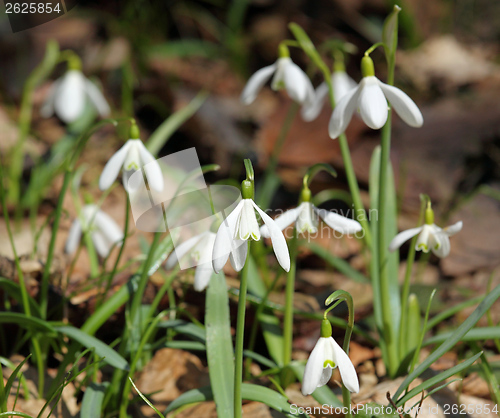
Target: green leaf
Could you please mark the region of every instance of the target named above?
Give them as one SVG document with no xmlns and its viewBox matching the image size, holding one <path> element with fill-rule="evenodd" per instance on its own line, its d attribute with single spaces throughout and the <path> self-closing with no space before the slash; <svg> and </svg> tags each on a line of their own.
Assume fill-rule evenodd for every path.
<svg viewBox="0 0 500 418">
<path fill-rule="evenodd" d="M 101 416 L 105 394 L 106 390 L 109 385 L 109 382 L 98 383 L 92 382 L 86 389 L 82 400 L 82 404 L 80 414 L 80 418 L 92 418 L 96 417 Z"/>
<path fill-rule="evenodd" d="M 318 402 L 323 405 L 330 405 L 336 407 L 342 407 L 343 405 L 342 401 L 337 397 L 327 385 L 323 386 L 315 389 L 311 396 Z M 293 361 L 288 366 L 294 371 L 295 375 L 300 382 L 302 382 L 305 368 L 305 364 L 297 361 Z"/>
<path fill-rule="evenodd" d="M 22 327 L 30 330 L 34 332 L 41 332 L 51 334 L 55 334 L 56 330 L 47 322 L 38 318 L 34 317 L 29 317 L 24 314 L 12 312 L 0 312 L 0 323 L 15 323 Z"/>
<path fill-rule="evenodd" d="M 155 273 L 171 252 L 173 248 L 173 244 L 172 239 L 169 234 L 158 246 L 155 250 L 155 253 L 151 262 L 151 266 L 148 271 L 148 277 Z"/>
<path fill-rule="evenodd" d="M 161 58 L 168 57 L 180 57 L 197 56 L 210 58 L 214 58 L 222 54 L 222 49 L 219 45 L 212 42 L 196 39 L 183 39 L 179 40 L 165 42 L 165 43 L 153 46 L 147 49 L 146 53 L 150 58 L 161 57 Z"/>
<path fill-rule="evenodd" d="M 23 384 L 25 392 L 25 398 L 28 399 L 29 393 L 30 392 L 26 390 L 26 382 L 24 377 L 21 371 L 21 369 L 31 356 L 31 354 L 29 354 L 13 371 L 7 381 L 3 390 L 6 395 L 10 394 L 11 389 L 15 379 L 19 377 L 20 382 L 23 382 Z"/>
<path fill-rule="evenodd" d="M 153 155 L 157 155 L 158 153 L 176 130 L 198 110 L 208 97 L 209 93 L 202 90 L 189 104 L 173 114 L 162 123 L 151 135 L 149 139 L 146 143 L 146 147 Z"/>
<path fill-rule="evenodd" d="M 164 418 L 164 416 L 149 400 L 137 387 L 131 378 L 130 377 L 128 378 L 131 384 L 137 392 L 138 394 L 141 398 L 148 406 L 154 410 L 159 417 Z"/>
<path fill-rule="evenodd" d="M 492 327 L 484 327 L 474 328 L 467 332 L 467 333 L 459 340 L 463 342 L 470 341 L 479 341 L 492 339 L 496 338 L 500 338 L 500 326 L 494 326 Z M 455 332 L 447 332 L 433 336 L 423 343 L 425 346 L 438 343 L 442 343 L 452 336 Z"/>
<path fill-rule="evenodd" d="M 6 412 L 0 413 L 0 417 L 7 417 L 9 418 L 13 416 L 21 417 L 26 418 L 33 418 L 33 417 L 25 413 L 12 411 L 10 411 Z"/>
<path fill-rule="evenodd" d="M 286 398 L 280 394 L 269 388 L 252 384 L 244 383 L 242 385 L 242 398 L 244 399 L 263 403 L 278 411 L 293 417 L 304 417 L 304 414 L 292 414 L 292 407 L 288 402 Z M 183 394 L 169 405 L 165 413 L 166 414 L 186 405 L 213 400 L 213 395 L 211 387 L 207 386 L 202 388 L 191 390 Z"/>
<path fill-rule="evenodd" d="M 123 370 L 129 370 L 129 365 L 125 359 L 113 349 L 98 339 L 72 326 L 54 326 L 55 330 L 73 339 L 87 348 L 93 348 L 96 354 L 104 358 L 103 361 L 116 368 Z"/>
<path fill-rule="evenodd" d="M 205 329 L 201 328 L 201 327 L 189 322 L 181 320 L 170 320 L 168 321 L 162 321 L 158 323 L 158 327 L 163 328 L 170 328 L 181 334 L 185 335 L 191 338 L 204 344 L 206 343 L 206 334 Z"/>
<path fill-rule="evenodd" d="M 165 342 L 164 347 L 184 350 L 189 351 L 206 351 L 206 347 L 205 344 L 199 342 L 193 341 L 181 341 L 175 340 L 177 341 L 169 341 Z"/>
<path fill-rule="evenodd" d="M 369 283 L 369 279 L 361 273 L 355 269 L 346 261 L 340 258 L 335 256 L 327 249 L 319 245 L 312 242 L 308 242 L 305 246 L 322 259 L 343 274 L 357 282 L 364 283 Z"/>
<path fill-rule="evenodd" d="M 308 56 L 323 73 L 324 74 L 330 74 L 330 70 L 322 59 L 306 32 L 297 24 L 293 22 L 289 24 L 289 28 L 299 43 L 301 47 Z"/>
<path fill-rule="evenodd" d="M 398 43 L 398 16 L 401 9 L 399 6 L 395 5 L 392 12 L 390 14 L 386 19 L 383 26 L 382 38 L 385 48 L 386 58 L 389 63 L 394 61 Z"/>
<path fill-rule="evenodd" d="M 400 396 L 401 394 L 415 378 L 419 376 L 433 364 L 438 359 L 448 351 L 467 334 L 467 333 L 479 320 L 491 306 L 500 296 L 500 284 L 488 294 L 474 311 L 449 337 L 444 343 L 430 355 L 411 373 L 406 377 L 399 387 L 394 396 L 396 398 Z"/>
<path fill-rule="evenodd" d="M 414 396 L 444 380 L 466 369 L 476 361 L 480 356 L 483 352 L 480 352 L 469 359 L 425 381 L 411 390 L 405 395 L 396 402 L 397 407 L 398 406 L 402 405 Z M 397 392 L 395 396 L 397 396 Z"/>
<path fill-rule="evenodd" d="M 210 381 L 217 409 L 218 416 L 222 417 L 231 416 L 233 412 L 234 390 L 234 355 L 232 343 L 229 304 L 226 281 L 224 275 L 221 271 L 219 274 L 212 274 L 206 294 L 206 313 L 205 317 L 206 331 L 206 341 L 207 357 Z"/>
<path fill-rule="evenodd" d="M 284 343 L 281 325 L 279 318 L 272 313 L 263 311 L 260 315 L 258 319 L 260 323 L 269 353 L 271 357 L 278 365 L 282 366 L 284 363 L 284 350 L 283 345 Z"/>
</svg>

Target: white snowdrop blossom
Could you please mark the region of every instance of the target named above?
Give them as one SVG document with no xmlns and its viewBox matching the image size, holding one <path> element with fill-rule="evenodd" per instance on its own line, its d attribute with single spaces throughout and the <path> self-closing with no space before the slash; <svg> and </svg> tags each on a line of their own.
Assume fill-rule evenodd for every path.
<svg viewBox="0 0 500 418">
<path fill-rule="evenodd" d="M 96 205 L 90 204 L 82 208 L 79 218 L 75 219 L 70 229 L 65 246 L 65 252 L 69 254 L 73 253 L 77 248 L 81 239 L 82 231 L 89 233 L 93 244 L 98 254 L 104 258 L 108 255 L 114 245 L 120 245 L 124 237 L 123 232 L 112 218 L 107 214 L 101 210 Z"/>
<path fill-rule="evenodd" d="M 283 230 L 295 221 L 297 231 L 300 235 L 306 232 L 312 234 L 316 233 L 320 218 L 331 228 L 343 234 L 352 234 L 362 230 L 360 223 L 356 221 L 327 210 L 318 208 L 308 201 L 304 201 L 297 208 L 290 209 L 273 220 L 280 230 Z M 269 237 L 269 231 L 266 225 L 262 225 L 261 230 L 262 237 Z"/>
<path fill-rule="evenodd" d="M 245 104 L 251 104 L 256 98 L 258 93 L 270 78 L 274 74 L 271 84 L 271 88 L 276 91 L 281 89 L 285 89 L 290 97 L 296 102 L 302 104 L 310 102 L 314 99 L 314 89 L 308 77 L 299 66 L 293 63 L 289 56 L 281 56 L 274 64 L 265 67 L 259 70 L 250 77 L 241 95 L 241 101 Z"/>
<path fill-rule="evenodd" d="M 158 163 L 150 152 L 146 148 L 140 139 L 129 139 L 109 160 L 106 164 L 101 174 L 99 181 L 99 186 L 101 190 L 105 190 L 109 188 L 118 176 L 119 172 L 123 169 L 123 185 L 128 192 L 128 180 L 133 173 L 147 164 L 146 177 L 151 188 L 157 191 L 162 191 L 164 183 L 161 169 Z"/>
<path fill-rule="evenodd" d="M 90 103 L 102 118 L 110 115 L 110 108 L 105 98 L 96 85 L 86 78 L 80 70 L 76 69 L 69 69 L 64 75 L 53 83 L 46 99 L 40 111 L 42 117 L 50 117 L 55 113 L 63 122 L 68 123 L 74 122 L 83 114 L 86 104 Z"/>
<path fill-rule="evenodd" d="M 322 325 L 321 336 L 315 346 L 310 355 L 306 365 L 302 382 L 302 394 L 305 396 L 310 395 L 317 388 L 323 386 L 329 382 L 331 378 L 333 370 L 338 366 L 344 386 L 351 392 L 359 393 L 359 381 L 354 367 L 348 356 L 344 351 L 336 342 L 331 335 L 331 326 L 328 320 L 324 319 Z"/>
<path fill-rule="evenodd" d="M 416 235 L 419 234 L 416 244 L 415 249 L 427 253 L 431 250 L 438 257 L 443 258 L 449 255 L 450 251 L 450 241 L 449 237 L 455 234 L 461 230 L 464 222 L 460 221 L 445 228 L 441 228 L 433 223 L 429 224 L 424 224 L 423 226 L 403 231 L 394 237 L 390 244 L 389 249 L 390 251 L 394 251 L 399 248 L 402 244 Z"/>
<path fill-rule="evenodd" d="M 196 266 L 194 281 L 194 290 L 201 292 L 206 288 L 214 271 L 212 265 L 212 256 L 216 235 L 214 232 L 206 231 L 187 240 L 176 247 L 174 252 L 169 256 L 165 263 L 165 269 L 172 269 L 180 260 L 187 258 L 190 265 Z"/>
<path fill-rule="evenodd" d="M 334 110 L 329 123 L 329 134 L 332 139 L 336 138 L 345 131 L 350 121 L 355 110 L 358 109 L 362 119 L 371 129 L 379 129 L 386 123 L 388 115 L 388 108 L 387 101 L 389 101 L 395 111 L 401 118 L 404 122 L 413 127 L 419 127 L 423 125 L 423 117 L 417 106 L 408 95 L 396 87 L 383 83 L 374 75 L 373 62 L 367 55 L 362 59 L 362 68 L 363 78 L 356 88 L 349 91 L 337 104 Z"/>
<path fill-rule="evenodd" d="M 269 230 L 269 235 L 272 241 L 273 249 L 279 263 L 285 271 L 289 272 L 290 266 L 290 258 L 288 249 L 285 238 L 281 230 L 269 216 L 257 206 L 252 198 L 246 198 L 244 193 L 244 198 L 240 201 L 234 210 L 228 215 L 219 228 L 216 236 L 213 251 L 213 269 L 218 273 L 226 263 L 229 258 L 236 271 L 240 271 L 244 266 L 247 255 L 247 240 L 252 239 L 256 241 L 260 240 L 261 236 L 257 219 L 256 212 L 258 212 L 263 221 Z"/>
<path fill-rule="evenodd" d="M 302 118 L 306 121 L 311 121 L 317 118 L 322 109 L 329 92 L 328 83 L 322 82 L 315 91 L 314 99 L 303 106 L 301 113 Z M 335 71 L 332 75 L 331 79 L 336 102 L 338 103 L 346 94 L 357 86 L 357 83 L 344 71 Z"/>
</svg>

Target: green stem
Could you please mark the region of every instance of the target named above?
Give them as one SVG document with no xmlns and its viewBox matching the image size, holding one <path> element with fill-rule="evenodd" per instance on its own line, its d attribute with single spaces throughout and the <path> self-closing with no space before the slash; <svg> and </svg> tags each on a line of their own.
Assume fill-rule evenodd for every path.
<svg viewBox="0 0 500 418">
<path fill-rule="evenodd" d="M 284 328 L 283 330 L 284 366 L 288 365 L 291 361 L 293 337 L 293 323 L 295 279 L 296 271 L 297 243 L 297 232 L 294 226 L 293 237 L 289 242 L 290 259 L 291 259 L 290 269 L 287 276 L 285 295 Z"/>
<path fill-rule="evenodd" d="M 235 369 L 234 392 L 234 418 L 242 418 L 242 400 L 241 389 L 243 377 L 243 352 L 244 334 L 245 322 L 246 300 L 249 264 L 249 256 L 247 256 L 241 275 L 238 303 L 236 332 L 235 349 Z M 248 241 L 248 254 L 250 254 L 250 241 Z"/>
<path fill-rule="evenodd" d="M 90 272 L 91 278 L 95 278 L 99 276 L 99 262 L 97 254 L 91 238 L 91 231 L 84 231 L 84 238 L 85 244 L 87 248 L 88 258 L 89 256 Z"/>
</svg>

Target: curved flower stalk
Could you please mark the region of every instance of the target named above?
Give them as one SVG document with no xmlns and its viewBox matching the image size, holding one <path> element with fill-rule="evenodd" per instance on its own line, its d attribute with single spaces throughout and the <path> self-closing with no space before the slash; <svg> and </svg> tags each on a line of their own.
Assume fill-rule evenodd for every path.
<svg viewBox="0 0 500 418">
<path fill-rule="evenodd" d="M 99 181 L 99 187 L 102 191 L 108 189 L 116 179 L 120 171 L 123 170 L 122 178 L 125 189 L 129 191 L 128 180 L 133 173 L 147 164 L 146 177 L 151 188 L 157 191 L 162 191 L 164 183 L 161 169 L 154 157 L 147 149 L 139 138 L 139 130 L 134 121 L 130 130 L 130 139 L 112 156 L 106 164 L 101 174 Z"/>
<path fill-rule="evenodd" d="M 422 226 L 403 231 L 394 237 L 389 246 L 389 251 L 394 251 L 400 247 L 405 242 L 418 234 L 415 250 L 427 253 L 431 250 L 436 256 L 443 258 L 449 255 L 450 251 L 450 237 L 459 232 L 463 226 L 462 220 L 446 228 L 441 228 L 434 224 L 434 214 L 429 202 L 425 214 L 425 224 Z"/>
<path fill-rule="evenodd" d="M 93 204 L 89 204 L 82 208 L 79 218 L 75 219 L 70 229 L 65 246 L 65 252 L 69 254 L 73 253 L 77 248 L 81 238 L 82 231 L 89 233 L 93 244 L 98 254 L 104 258 L 108 256 L 114 245 L 120 245 L 124 237 L 123 232 L 112 218 Z"/>
<path fill-rule="evenodd" d="M 73 54 L 68 61 L 68 71 L 60 78 L 53 83 L 46 99 L 40 111 L 42 117 L 50 117 L 55 113 L 63 122 L 68 123 L 74 122 L 83 114 L 86 104 L 90 103 L 102 118 L 110 115 L 110 108 L 105 98 L 96 85 L 86 78 L 81 71 L 81 60 Z"/>
<path fill-rule="evenodd" d="M 355 110 L 358 109 L 363 120 L 371 129 L 379 129 L 386 123 L 388 115 L 388 110 L 387 101 L 389 101 L 393 108 L 403 121 L 413 127 L 419 127 L 423 125 L 423 117 L 417 106 L 406 93 L 395 87 L 381 82 L 375 75 L 373 62 L 369 56 L 365 55 L 361 63 L 363 78 L 357 87 L 348 92 L 336 106 L 331 117 L 329 125 L 329 134 L 332 139 L 336 138 L 345 131 L 350 121 Z"/>
<path fill-rule="evenodd" d="M 187 240 L 175 248 L 175 250 L 167 259 L 165 263 L 165 269 L 172 269 L 181 259 L 188 258 L 191 265 L 196 266 L 194 281 L 194 290 L 201 292 L 206 288 L 214 271 L 212 265 L 212 255 L 216 234 L 211 231 L 206 231 Z"/>
<path fill-rule="evenodd" d="M 329 382 L 334 369 L 338 367 L 340 372 L 343 384 L 349 391 L 355 393 L 359 392 L 359 381 L 354 366 L 346 353 L 336 342 L 332 336 L 332 328 L 329 320 L 325 318 L 322 322 L 321 329 L 321 335 L 310 355 L 305 368 L 302 384 L 302 393 L 304 396 L 309 395 L 318 387 L 323 386 Z"/>
<path fill-rule="evenodd" d="M 328 96 L 329 92 L 328 83 L 322 82 L 315 91 L 314 99 L 303 106 L 301 113 L 302 118 L 306 121 L 312 121 L 318 117 Z M 344 70 L 340 69 L 341 70 L 334 71 L 331 77 L 335 99 L 338 103 L 346 94 L 357 86 L 357 84 Z"/>
<path fill-rule="evenodd" d="M 271 77 L 274 74 L 271 84 L 271 88 L 276 91 L 284 88 L 292 99 L 301 104 L 314 101 L 314 89 L 308 77 L 299 66 L 292 62 L 288 49 L 285 45 L 280 44 L 280 57 L 274 64 L 265 67 L 259 70 L 250 77 L 241 95 L 241 101 L 245 104 L 251 104 L 256 98 L 258 93 Z"/>
<path fill-rule="evenodd" d="M 213 267 L 216 273 L 220 272 L 229 258 L 236 271 L 240 271 L 245 264 L 248 248 L 247 241 L 250 240 L 260 241 L 261 235 L 257 219 L 256 212 L 259 214 L 269 231 L 269 237 L 271 238 L 273 249 L 278 261 L 284 270 L 288 272 L 290 268 L 290 257 L 285 238 L 281 230 L 269 216 L 257 206 L 253 199 L 254 193 L 253 178 L 249 179 L 242 181 L 242 199 L 235 208 L 222 223 L 219 228 L 216 235 L 213 251 Z"/>
</svg>

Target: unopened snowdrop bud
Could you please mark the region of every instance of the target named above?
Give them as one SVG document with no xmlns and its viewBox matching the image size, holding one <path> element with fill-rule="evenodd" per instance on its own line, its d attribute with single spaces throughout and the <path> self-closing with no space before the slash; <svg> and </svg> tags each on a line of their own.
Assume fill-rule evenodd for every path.
<svg viewBox="0 0 500 418">
<path fill-rule="evenodd" d="M 104 212 L 99 209 L 96 205 L 90 204 L 83 207 L 79 217 L 73 223 L 69 232 L 65 247 L 65 252 L 71 254 L 76 251 L 83 231 L 89 233 L 93 244 L 98 254 L 103 258 L 107 257 L 109 253 L 114 245 L 120 245 L 124 237 L 123 232 L 112 218 Z"/>
<path fill-rule="evenodd" d="M 313 393 L 316 388 L 323 386 L 329 382 L 331 378 L 333 370 L 338 367 L 341 375 L 342 381 L 346 388 L 351 392 L 359 393 L 359 383 L 354 366 L 347 355 L 332 337 L 332 328 L 329 320 L 325 318 L 322 322 L 321 327 L 321 335 L 310 355 L 305 368 L 302 384 L 302 394 L 305 396 Z"/>
<path fill-rule="evenodd" d="M 258 93 L 271 77 L 274 74 L 271 84 L 271 88 L 275 91 L 285 89 L 292 100 L 298 103 L 303 104 L 307 102 L 311 102 L 314 98 L 314 89 L 307 75 L 297 65 L 292 62 L 287 46 L 282 43 L 279 48 L 279 58 L 275 63 L 259 70 L 250 77 L 241 95 L 241 101 L 245 104 L 251 104 L 256 98 Z"/>
<path fill-rule="evenodd" d="M 110 159 L 106 164 L 101 174 L 99 181 L 99 186 L 101 190 L 105 190 L 109 188 L 116 179 L 120 171 L 123 170 L 123 185 L 128 192 L 128 180 L 133 173 L 147 165 L 145 172 L 148 183 L 151 188 L 157 191 L 162 191 L 164 183 L 161 169 L 154 157 L 147 149 L 139 138 L 140 135 L 139 128 L 133 120 L 130 131 L 130 138 Z"/>
<path fill-rule="evenodd" d="M 423 226 L 403 231 L 394 237 L 389 246 L 389 251 L 394 251 L 400 247 L 405 242 L 418 234 L 415 249 L 427 253 L 431 250 L 437 257 L 444 258 L 450 253 L 450 240 L 449 238 L 461 230 L 463 225 L 462 220 L 446 228 L 441 228 L 434 224 L 434 213 L 429 202 L 425 211 L 425 222 Z"/>
<path fill-rule="evenodd" d="M 350 121 L 355 110 L 358 109 L 363 120 L 371 129 L 379 129 L 387 122 L 388 112 L 387 100 L 391 104 L 393 108 L 403 121 L 413 127 L 420 127 L 423 123 L 423 118 L 421 112 L 411 98 L 398 88 L 381 82 L 375 75 L 374 67 L 372 59 L 367 55 L 361 60 L 361 67 L 363 78 L 357 87 L 347 93 L 337 105 L 333 112 L 329 125 L 329 134 L 332 139 L 336 138 L 345 131 Z"/>
<path fill-rule="evenodd" d="M 71 54 L 68 58 L 68 70 L 64 75 L 53 83 L 44 104 L 41 109 L 40 112 L 43 117 L 50 117 L 55 113 L 63 122 L 68 123 L 73 122 L 83 115 L 87 102 L 93 106 L 101 117 L 105 117 L 109 115 L 110 109 L 106 100 L 98 88 L 89 80 L 84 76 L 81 70 L 81 62 L 79 58 L 76 54 Z"/>
</svg>

